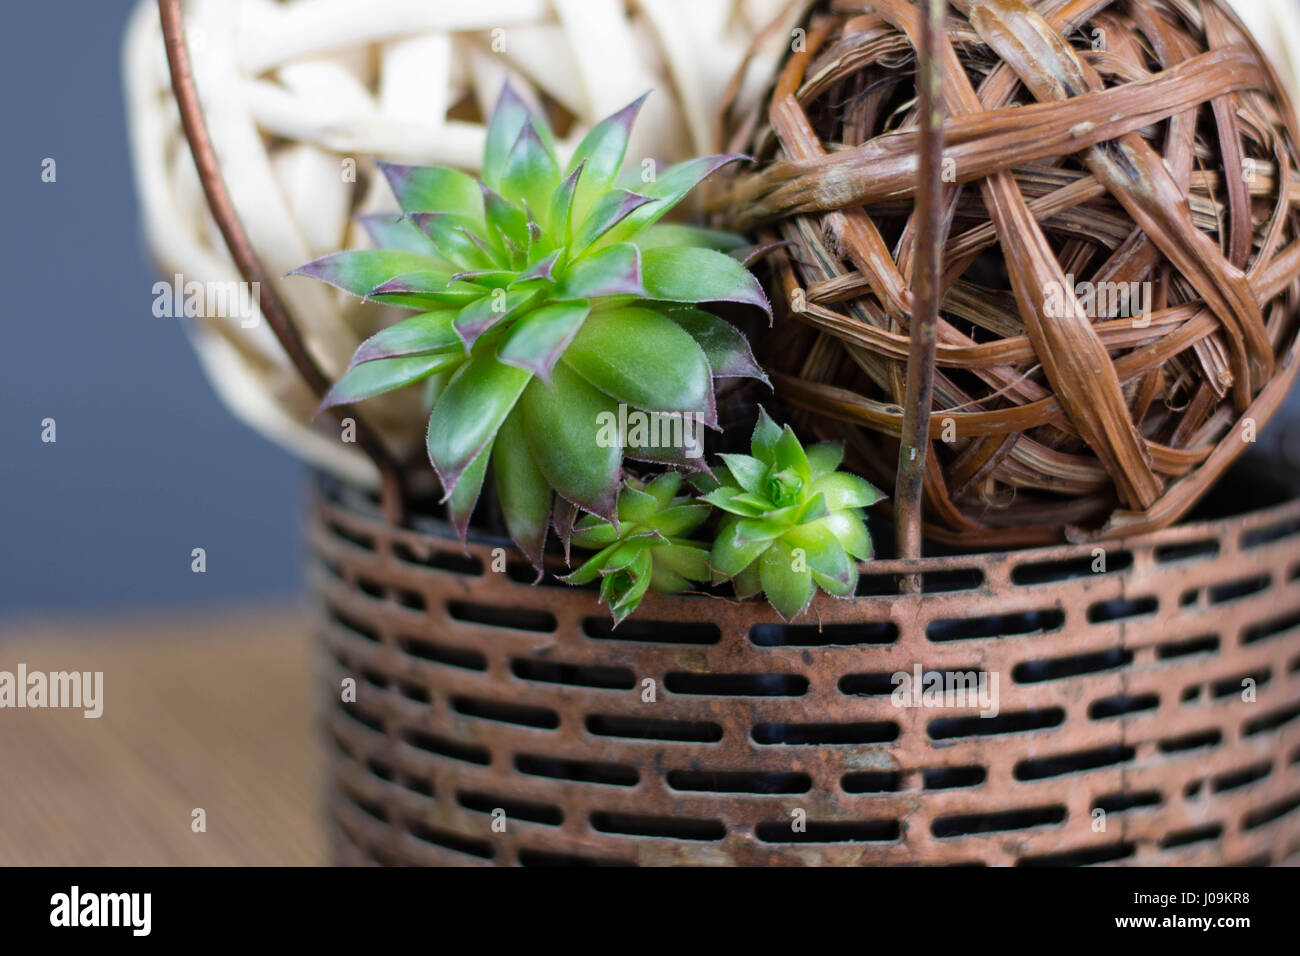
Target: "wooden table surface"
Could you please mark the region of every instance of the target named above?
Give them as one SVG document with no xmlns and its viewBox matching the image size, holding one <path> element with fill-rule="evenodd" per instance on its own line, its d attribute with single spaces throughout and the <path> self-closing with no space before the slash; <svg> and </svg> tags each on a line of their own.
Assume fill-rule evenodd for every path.
<svg viewBox="0 0 1300 956">
<path fill-rule="evenodd" d="M 0 708 L 0 865 L 319 865 L 328 861 L 324 824 L 321 740 L 315 722 L 317 661 L 310 638 L 310 618 L 302 607 L 280 608 L 0 623 L 0 671 L 82 671 L 103 671 L 103 716 L 89 720 L 79 711 Z M 206 833 L 192 830 L 194 809 L 206 811 Z"/>
</svg>

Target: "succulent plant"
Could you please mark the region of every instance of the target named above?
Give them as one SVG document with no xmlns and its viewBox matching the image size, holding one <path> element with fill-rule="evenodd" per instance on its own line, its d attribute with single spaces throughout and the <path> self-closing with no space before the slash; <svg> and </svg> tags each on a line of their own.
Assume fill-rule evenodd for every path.
<svg viewBox="0 0 1300 956">
<path fill-rule="evenodd" d="M 682 415 L 717 428 L 713 378 L 763 377 L 743 336 L 727 322 L 695 307 L 702 302 L 738 302 L 772 312 L 759 283 L 729 252 L 742 245 L 737 237 L 658 221 L 713 172 L 740 156 L 710 156 L 639 176 L 629 189 L 617 185 L 630 130 L 644 97 L 600 123 L 585 137 L 568 166 L 561 166 L 548 124 L 506 86 L 489 123 L 481 182 L 453 169 L 380 164 L 403 212 L 364 218 L 377 249 L 336 253 L 295 270 L 371 300 L 411 308 L 419 312 L 364 341 L 321 407 L 350 403 L 424 380 L 431 405 L 426 444 L 454 524 L 463 538 L 491 461 L 503 515 L 512 538 L 538 567 L 551 522 L 564 536 L 577 508 L 614 521 L 624 456 L 693 465 L 677 448 L 625 448 L 626 435 L 599 441 L 601 414 L 625 409 Z"/>
<path fill-rule="evenodd" d="M 856 561 L 872 558 L 872 544 L 861 510 L 879 501 L 884 495 L 862 478 L 837 470 L 843 458 L 843 446 L 832 443 L 815 444 L 805 450 L 789 426 L 780 427 L 760 408 L 759 421 L 752 437 L 752 455 L 724 454 L 725 467 L 716 468 L 716 482 L 703 499 L 728 514 L 720 524 L 710 558 L 715 584 L 730 578 L 741 599 L 763 592 L 773 607 L 788 621 L 805 610 L 818 587 L 839 598 L 854 595 L 858 574 Z"/>
<path fill-rule="evenodd" d="M 634 611 L 649 588 L 662 593 L 681 593 L 694 582 L 709 582 L 708 546 L 685 538 L 711 515 L 711 505 L 697 498 L 676 496 L 683 477 L 676 471 L 667 471 L 647 483 L 629 477 L 619 491 L 617 506 L 618 525 L 590 514 L 577 521 L 572 533 L 572 543 L 579 548 L 598 551 L 564 580 L 577 586 L 599 580 L 601 600 L 609 606 L 616 625 Z"/>
</svg>

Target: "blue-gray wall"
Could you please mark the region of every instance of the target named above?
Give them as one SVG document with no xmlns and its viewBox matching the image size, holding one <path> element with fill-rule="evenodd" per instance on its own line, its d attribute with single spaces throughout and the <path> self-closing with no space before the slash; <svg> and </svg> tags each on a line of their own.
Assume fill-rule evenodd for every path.
<svg viewBox="0 0 1300 956">
<path fill-rule="evenodd" d="M 300 582 L 301 470 L 291 458 L 232 419 L 213 395 L 178 321 L 151 314 L 153 273 L 144 249 L 128 157 L 120 67 L 121 40 L 130 5 L 126 0 L 54 0 L 9 8 L 0 39 L 0 130 L 4 130 L 0 161 L 0 329 L 0 616 L 45 610 L 169 604 L 290 593 Z M 189 555 L 194 546 L 207 549 L 207 573 L 192 574 Z M 57 444 L 42 444 L 40 422 L 48 416 L 57 421 Z M 41 182 L 42 159 L 57 162 L 57 182 Z"/>
</svg>

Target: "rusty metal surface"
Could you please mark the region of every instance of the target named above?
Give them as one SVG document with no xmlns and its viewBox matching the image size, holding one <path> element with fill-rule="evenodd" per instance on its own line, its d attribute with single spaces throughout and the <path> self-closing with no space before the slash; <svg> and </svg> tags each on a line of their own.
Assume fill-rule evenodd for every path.
<svg viewBox="0 0 1300 956">
<path fill-rule="evenodd" d="M 447 536 L 391 528 L 366 500 L 321 493 L 312 510 L 313 581 L 322 605 L 337 859 L 349 863 L 898 864 L 1206 864 L 1278 862 L 1300 845 L 1300 501 L 1228 521 L 1186 526 L 1107 546 L 1105 573 L 1093 573 L 1091 546 L 871 564 L 855 601 L 820 598 L 810 623 L 781 627 L 764 605 L 705 597 L 651 598 L 613 637 L 593 594 L 560 586 L 533 587 L 512 554 L 507 573 L 492 571 L 492 542 L 473 543 L 468 561 Z M 890 674 L 923 670 L 983 671 L 998 678 L 999 718 L 977 718 L 978 708 L 900 708 L 890 700 Z M 894 575 L 904 567 L 923 571 L 926 594 L 893 597 Z M 356 702 L 342 703 L 339 688 L 347 676 L 357 680 Z M 504 832 L 493 831 L 493 809 L 504 810 Z M 1255 681 L 1255 700 L 1243 699 L 1246 678 Z M 654 681 L 655 701 L 642 700 L 646 680 Z"/>
</svg>

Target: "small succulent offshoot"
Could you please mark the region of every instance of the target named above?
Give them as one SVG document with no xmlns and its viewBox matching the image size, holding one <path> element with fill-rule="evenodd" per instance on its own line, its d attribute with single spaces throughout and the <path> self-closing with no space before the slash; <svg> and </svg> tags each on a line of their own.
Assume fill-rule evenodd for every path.
<svg viewBox="0 0 1300 956">
<path fill-rule="evenodd" d="M 738 596 L 744 599 L 761 592 L 785 619 L 791 620 L 807 608 L 818 587 L 836 597 L 853 596 L 858 578 L 857 561 L 872 558 L 872 544 L 861 510 L 882 499 L 882 493 L 860 477 L 837 470 L 844 454 L 841 444 L 818 443 L 805 450 L 789 426 L 780 427 L 762 410 L 752 438 L 752 455 L 724 454 L 725 467 L 716 469 L 717 484 L 703 499 L 727 513 L 719 527 L 710 558 L 715 584 L 731 578 Z"/>
<path fill-rule="evenodd" d="M 625 456 L 695 467 L 680 449 L 636 449 L 600 438 L 600 420 L 622 406 L 642 412 L 681 415 L 717 428 L 714 378 L 764 377 L 743 335 L 727 322 L 696 307 L 703 302 L 738 302 L 772 312 L 759 282 L 733 257 L 743 240 L 694 227 L 659 222 L 704 179 L 739 156 L 713 156 L 680 163 L 649 177 L 637 166 L 628 189 L 617 184 L 640 99 L 597 125 L 580 144 L 571 162 L 561 165 L 548 124 L 507 86 L 489 122 L 481 182 L 453 169 L 380 164 L 403 212 L 364 218 L 377 249 L 336 253 L 295 270 L 371 300 L 414 309 L 417 313 L 364 341 L 321 407 L 351 403 L 423 381 L 431 404 L 426 450 L 442 486 L 452 522 L 463 539 L 491 463 L 508 532 L 538 569 L 551 523 L 565 536 L 577 509 L 614 519 Z"/>
<path fill-rule="evenodd" d="M 617 506 L 618 526 L 592 515 L 583 516 L 574 527 L 571 540 L 575 546 L 598 552 L 563 580 L 573 585 L 584 585 L 599 579 L 601 600 L 610 608 L 616 626 L 637 608 L 648 589 L 670 594 L 683 592 L 694 582 L 708 582 L 710 578 L 708 547 L 686 538 L 711 515 L 711 506 L 701 499 L 675 495 L 683 482 L 680 473 L 669 470 L 646 483 L 629 477 L 620 489 Z"/>
</svg>

